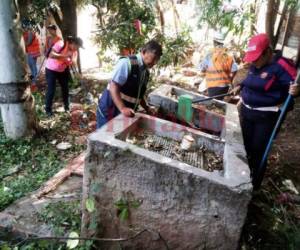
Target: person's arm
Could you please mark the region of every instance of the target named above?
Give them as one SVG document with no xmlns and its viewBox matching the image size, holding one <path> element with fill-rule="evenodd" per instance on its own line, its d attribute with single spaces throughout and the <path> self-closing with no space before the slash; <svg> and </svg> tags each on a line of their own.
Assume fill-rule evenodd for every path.
<svg viewBox="0 0 300 250">
<path fill-rule="evenodd" d="M 293 83 L 292 85 L 291 83 L 289 90 L 289 94 L 290 94 L 295 97 L 298 97 L 300 94 L 300 88 L 299 84 L 295 83 Z"/>
<path fill-rule="evenodd" d="M 58 41 L 58 42 L 54 44 L 51 51 L 49 55 L 50 58 L 57 59 L 70 59 L 70 55 L 61 53 L 63 51 L 61 51 L 64 45 L 65 44 L 61 41 Z"/>
<path fill-rule="evenodd" d="M 49 57 L 53 58 L 54 59 L 66 59 L 70 58 L 70 56 L 65 54 L 61 54 L 56 52 L 52 50 L 50 53 Z"/>
<path fill-rule="evenodd" d="M 157 114 L 157 110 L 156 107 L 152 106 L 150 106 L 147 102 L 145 98 L 143 98 L 140 103 L 140 104 L 146 112 L 147 113 L 151 115 L 155 115 Z"/>
<path fill-rule="evenodd" d="M 143 98 L 140 103 L 140 104 L 144 110 L 148 113 L 149 111 L 149 107 L 145 99 Z"/>
<path fill-rule="evenodd" d="M 28 32 L 28 36 L 26 41 L 25 42 L 26 46 L 28 46 L 33 42 L 34 34 L 32 32 Z"/>
<path fill-rule="evenodd" d="M 234 88 L 229 91 L 229 93 L 235 96 L 239 94 L 241 90 L 242 86 L 239 84 L 234 87 Z"/>
<path fill-rule="evenodd" d="M 114 103 L 117 107 L 120 112 L 124 115 L 128 117 L 133 117 L 134 115 L 135 114 L 133 109 L 127 108 L 121 98 L 119 86 L 119 84 L 112 81 L 111 81 L 109 90 Z"/>
<path fill-rule="evenodd" d="M 72 64 L 75 68 L 76 66 L 78 70 L 77 60 L 78 56 L 78 55 L 77 51 L 73 51 L 75 52 L 72 52 Z"/>
<path fill-rule="evenodd" d="M 208 55 L 210 54 L 206 55 L 205 59 L 199 64 L 198 69 L 199 71 L 200 69 L 200 72 L 204 75 L 209 65 L 210 55 Z"/>
<path fill-rule="evenodd" d="M 282 86 L 283 90 L 284 90 L 288 88 L 289 94 L 290 94 L 295 97 L 299 96 L 300 92 L 300 86 L 294 80 L 290 73 L 282 66 L 281 67 L 278 73 L 278 81 L 281 86 Z"/>
<path fill-rule="evenodd" d="M 133 117 L 134 115 L 134 110 L 126 107 L 122 99 L 121 100 L 120 87 L 125 84 L 129 75 L 129 63 L 127 58 L 123 58 L 118 61 L 118 62 L 112 74 L 112 81 L 110 82 L 109 89 L 112 98 L 114 103 L 120 112 L 124 115 L 128 117 Z"/>
<path fill-rule="evenodd" d="M 234 59 L 233 60 L 231 67 L 231 74 L 230 75 L 231 81 L 232 83 L 233 79 L 235 76 L 238 70 L 238 66 Z"/>
</svg>

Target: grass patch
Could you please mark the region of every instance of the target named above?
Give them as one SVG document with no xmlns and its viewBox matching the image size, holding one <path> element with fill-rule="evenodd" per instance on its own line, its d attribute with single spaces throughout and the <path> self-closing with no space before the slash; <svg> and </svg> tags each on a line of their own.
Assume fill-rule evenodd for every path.
<svg viewBox="0 0 300 250">
<path fill-rule="evenodd" d="M 72 232 L 76 232 L 80 235 L 81 221 L 81 205 L 79 200 L 75 200 L 71 201 L 61 201 L 54 203 L 49 204 L 40 212 L 39 219 L 43 222 L 51 226 L 56 236 L 68 236 Z M 14 245 L 5 243 L 2 246 L 0 242 L 0 250 L 37 250 L 35 249 L 44 250 L 54 249 L 57 250 L 64 250 L 68 249 L 65 241 L 52 240 L 48 240 L 32 241 L 28 240 L 18 245 L 19 244 Z M 74 248 L 74 250 L 88 250 L 92 249 L 93 241 L 86 241 Z"/>
<path fill-rule="evenodd" d="M 75 136 L 70 129 L 69 120 L 70 119 L 67 115 L 61 114 L 54 119 L 52 128 L 46 131 L 39 137 L 14 140 L 9 139 L 5 135 L 0 115 L 0 211 L 4 209 L 14 201 L 37 189 L 46 181 L 64 167 L 68 160 L 76 156 L 85 149 L 86 145 L 78 145 L 75 141 Z M 43 99 L 41 94 L 35 94 L 36 105 L 36 109 L 38 117 L 41 121 L 45 121 L 45 115 L 43 111 Z M 56 142 L 67 141 L 71 143 L 72 147 L 65 151 L 59 151 L 55 146 L 50 143 L 53 139 L 58 141 Z"/>
</svg>

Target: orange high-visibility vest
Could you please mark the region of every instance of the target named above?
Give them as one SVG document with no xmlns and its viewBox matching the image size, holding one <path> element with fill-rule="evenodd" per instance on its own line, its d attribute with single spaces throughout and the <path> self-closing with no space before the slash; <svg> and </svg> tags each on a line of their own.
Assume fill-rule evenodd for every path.
<svg viewBox="0 0 300 250">
<path fill-rule="evenodd" d="M 74 57 L 77 57 L 77 51 L 69 51 L 69 44 L 67 41 L 66 43 L 62 49 L 63 50 L 56 52 L 62 55 L 65 55 L 69 53 L 70 54 L 70 58 L 67 59 L 63 58 L 57 59 L 57 58 L 53 60 L 55 60 L 57 64 L 63 65 L 67 66 L 66 67 L 71 65 L 72 63 L 72 59 L 74 59 Z"/>
<path fill-rule="evenodd" d="M 34 32 L 27 31 L 23 33 L 23 37 L 25 42 L 25 45 L 26 53 L 29 54 L 34 57 L 38 57 L 40 56 L 40 52 L 39 41 L 37 37 Z M 32 36 L 32 42 L 28 45 L 26 46 L 27 41 L 31 32 Z"/>
<path fill-rule="evenodd" d="M 211 58 L 211 65 L 207 68 L 205 76 L 206 82 L 208 88 L 215 87 L 224 87 L 231 83 L 231 70 L 233 62 L 233 58 L 226 53 L 226 49 L 222 48 L 216 48 L 213 52 Z"/>
<path fill-rule="evenodd" d="M 49 51 L 47 50 L 50 49 L 54 44 L 60 40 L 62 39 L 58 36 L 55 36 L 53 39 L 51 36 L 47 36 L 46 38 L 45 51 Z"/>
</svg>

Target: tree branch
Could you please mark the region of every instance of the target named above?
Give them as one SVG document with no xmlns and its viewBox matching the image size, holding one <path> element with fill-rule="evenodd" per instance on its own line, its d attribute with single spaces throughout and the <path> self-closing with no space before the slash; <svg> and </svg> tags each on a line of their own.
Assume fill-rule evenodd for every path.
<svg viewBox="0 0 300 250">
<path fill-rule="evenodd" d="M 53 17 L 57 25 L 59 26 L 60 30 L 62 30 L 62 24 L 63 26 L 62 19 L 60 17 L 58 12 L 53 10 L 54 9 L 50 8 L 49 11 Z"/>
<path fill-rule="evenodd" d="M 81 240 L 85 241 L 89 240 L 103 242 L 124 242 L 132 240 L 136 238 L 146 232 L 152 233 L 156 233 L 162 241 L 164 244 L 167 250 L 171 249 L 168 246 L 167 242 L 163 238 L 160 233 L 158 233 L 148 229 L 145 229 L 141 231 L 130 237 L 126 238 L 107 238 L 87 237 L 63 237 L 55 236 L 35 237 L 29 237 L 23 240 L 22 243 L 27 242 L 25 241 L 30 241 L 49 240 Z"/>
</svg>

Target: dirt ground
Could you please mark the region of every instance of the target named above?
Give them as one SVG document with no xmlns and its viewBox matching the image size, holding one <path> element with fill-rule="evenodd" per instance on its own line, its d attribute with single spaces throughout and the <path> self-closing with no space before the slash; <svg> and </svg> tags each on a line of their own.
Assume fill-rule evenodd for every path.
<svg viewBox="0 0 300 250">
<path fill-rule="evenodd" d="M 299 141 L 300 137 L 300 100 L 297 101 L 293 111 L 289 113 L 275 142 L 269 161 L 267 172 L 264 179 L 263 185 L 260 191 L 254 193 L 253 199 L 249 206 L 248 214 L 242 237 L 242 249 L 281 250 L 293 250 L 300 249 L 300 210 L 299 195 L 297 195 L 282 183 L 286 180 L 291 180 L 298 190 L 300 190 L 300 145 Z"/>
</svg>

